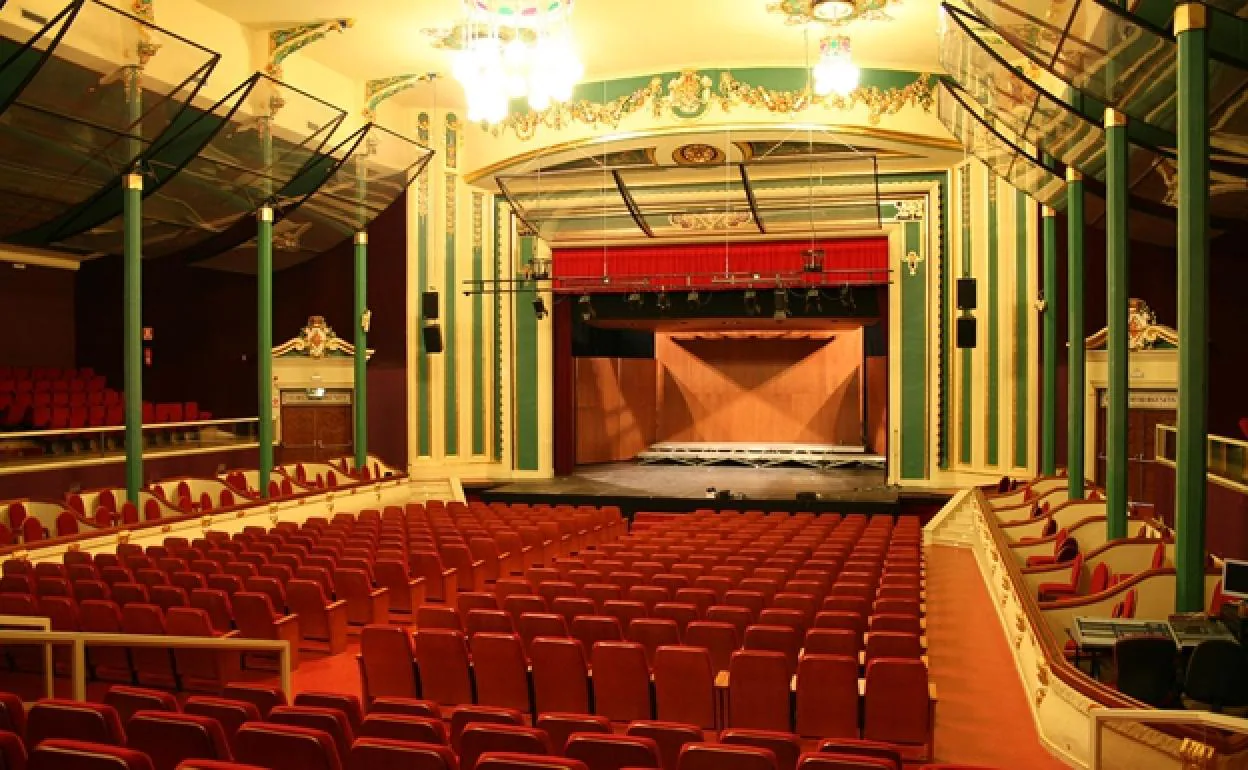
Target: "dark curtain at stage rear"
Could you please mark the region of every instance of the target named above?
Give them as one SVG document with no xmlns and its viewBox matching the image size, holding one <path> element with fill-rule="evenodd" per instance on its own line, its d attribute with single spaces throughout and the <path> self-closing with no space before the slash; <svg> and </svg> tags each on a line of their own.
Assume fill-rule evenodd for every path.
<svg viewBox="0 0 1248 770">
<path fill-rule="evenodd" d="M 559 476 L 570 475 L 576 470 L 576 370 L 572 347 L 573 337 L 573 301 L 569 298 L 557 298 L 552 307 L 553 333 L 553 461 L 554 473 Z"/>
</svg>

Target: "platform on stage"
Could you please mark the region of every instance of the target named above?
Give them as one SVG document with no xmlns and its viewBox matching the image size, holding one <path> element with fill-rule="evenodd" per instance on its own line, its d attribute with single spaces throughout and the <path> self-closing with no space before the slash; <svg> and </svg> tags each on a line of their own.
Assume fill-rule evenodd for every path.
<svg viewBox="0 0 1248 770">
<path fill-rule="evenodd" d="M 863 446 L 791 443 L 660 442 L 639 453 L 636 459 L 641 463 L 699 466 L 738 466 L 754 468 L 804 467 L 821 469 L 838 468 L 862 468 L 885 469 L 885 458 L 881 455 L 868 453 Z"/>
</svg>

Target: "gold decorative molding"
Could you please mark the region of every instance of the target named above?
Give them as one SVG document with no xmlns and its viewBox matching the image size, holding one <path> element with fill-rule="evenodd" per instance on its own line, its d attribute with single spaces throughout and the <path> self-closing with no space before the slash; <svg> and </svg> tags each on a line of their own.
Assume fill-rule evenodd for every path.
<svg viewBox="0 0 1248 770">
<path fill-rule="evenodd" d="M 324 38 L 332 32 L 341 32 L 354 26 L 354 20 L 347 18 L 322 20 L 269 31 L 269 59 L 265 67 L 265 72 L 278 81 L 283 78 L 283 62 L 290 56 L 307 46 Z"/>
<path fill-rule="evenodd" d="M 890 6 L 900 5 L 900 0 L 852 0 L 853 11 L 842 18 L 832 21 L 826 21 L 814 17 L 812 10 L 812 0 L 778 0 L 767 4 L 766 9 L 771 13 L 784 15 L 786 24 L 792 26 L 811 24 L 820 24 L 832 27 L 842 26 L 857 21 L 889 21 L 894 18 L 887 12 Z"/>
<path fill-rule="evenodd" d="M 724 114 L 743 106 L 792 115 L 815 108 L 849 110 L 860 105 L 867 107 L 869 124 L 877 125 L 883 115 L 896 113 L 907 107 L 917 107 L 929 112 L 935 101 L 931 75 L 924 73 L 907 86 L 884 89 L 874 86 L 858 86 L 846 96 L 835 94 L 819 96 L 808 86 L 795 90 L 777 90 L 740 81 L 729 71 L 720 71 L 717 88 L 712 88 L 713 78 L 696 70 L 684 70 L 665 86 L 660 76 L 655 76 L 644 86 L 608 102 L 594 102 L 582 99 L 554 105 L 544 110 L 513 113 L 490 129 L 497 137 L 511 129 L 520 140 L 532 140 L 542 126 L 557 131 L 577 123 L 596 128 L 616 128 L 623 119 L 648 109 L 656 120 L 667 115 L 680 120 L 696 120 L 704 117 L 712 105 L 717 105 Z"/>
</svg>

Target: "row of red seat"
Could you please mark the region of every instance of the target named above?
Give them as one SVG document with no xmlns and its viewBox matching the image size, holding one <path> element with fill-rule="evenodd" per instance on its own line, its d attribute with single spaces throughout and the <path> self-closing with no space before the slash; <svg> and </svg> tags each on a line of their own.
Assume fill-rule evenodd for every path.
<svg viewBox="0 0 1248 770">
<path fill-rule="evenodd" d="M 125 422 L 125 409 L 122 393 L 109 389 L 91 392 L 83 391 L 21 391 L 14 393 L 0 392 L 0 424 L 7 430 L 29 429 L 34 430 L 68 430 L 92 427 L 118 426 Z M 213 414 L 199 409 L 197 402 L 175 403 L 144 402 L 142 416 L 144 425 L 201 421 L 212 419 Z"/>
<path fill-rule="evenodd" d="M 711 737 L 693 725 L 645 720 L 631 721 L 620 735 L 605 718 L 552 713 L 539 715 L 529 727 L 520 713 L 510 709 L 459 707 L 444 716 L 437 704 L 422 700 L 377 699 L 366 710 L 355 696 L 320 692 L 300 693 L 289 706 L 282 691 L 260 685 L 228 685 L 224 698 L 191 697 L 182 712 L 174 699 L 162 693 L 132 688 L 112 688 L 102 704 L 47 699 L 34 704 L 27 716 L 15 697 L 0 693 L 0 763 L 8 770 L 22 770 L 29 746 L 32 767 L 153 770 L 245 768 L 234 761 L 275 770 L 383 770 L 394 767 L 428 770 L 550 768 L 569 770 L 618 770 L 625 767 L 676 770 L 839 770 L 846 768 L 901 770 L 902 758 L 895 746 L 880 742 L 834 739 L 810 747 L 792 733 L 733 728 Z"/>
</svg>

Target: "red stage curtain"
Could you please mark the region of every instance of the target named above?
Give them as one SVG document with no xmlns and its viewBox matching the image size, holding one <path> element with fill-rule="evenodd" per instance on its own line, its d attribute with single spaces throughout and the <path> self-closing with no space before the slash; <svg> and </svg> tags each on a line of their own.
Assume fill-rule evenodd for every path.
<svg viewBox="0 0 1248 770">
<path fill-rule="evenodd" d="M 565 291 L 628 291 L 693 286 L 701 288 L 734 288 L 721 279 L 726 274 L 758 274 L 758 286 L 774 285 L 776 273 L 784 274 L 787 283 L 876 285 L 887 284 L 889 263 L 887 237 L 869 237 L 772 242 L 742 242 L 703 244 L 673 244 L 621 247 L 556 249 L 553 253 L 553 274 L 556 288 Z M 813 248 L 824 250 L 823 273 L 801 274 L 804 259 L 801 252 Z M 736 288 L 745 288 L 745 276 L 737 275 Z M 648 279 L 643 286 L 638 278 Z"/>
</svg>

